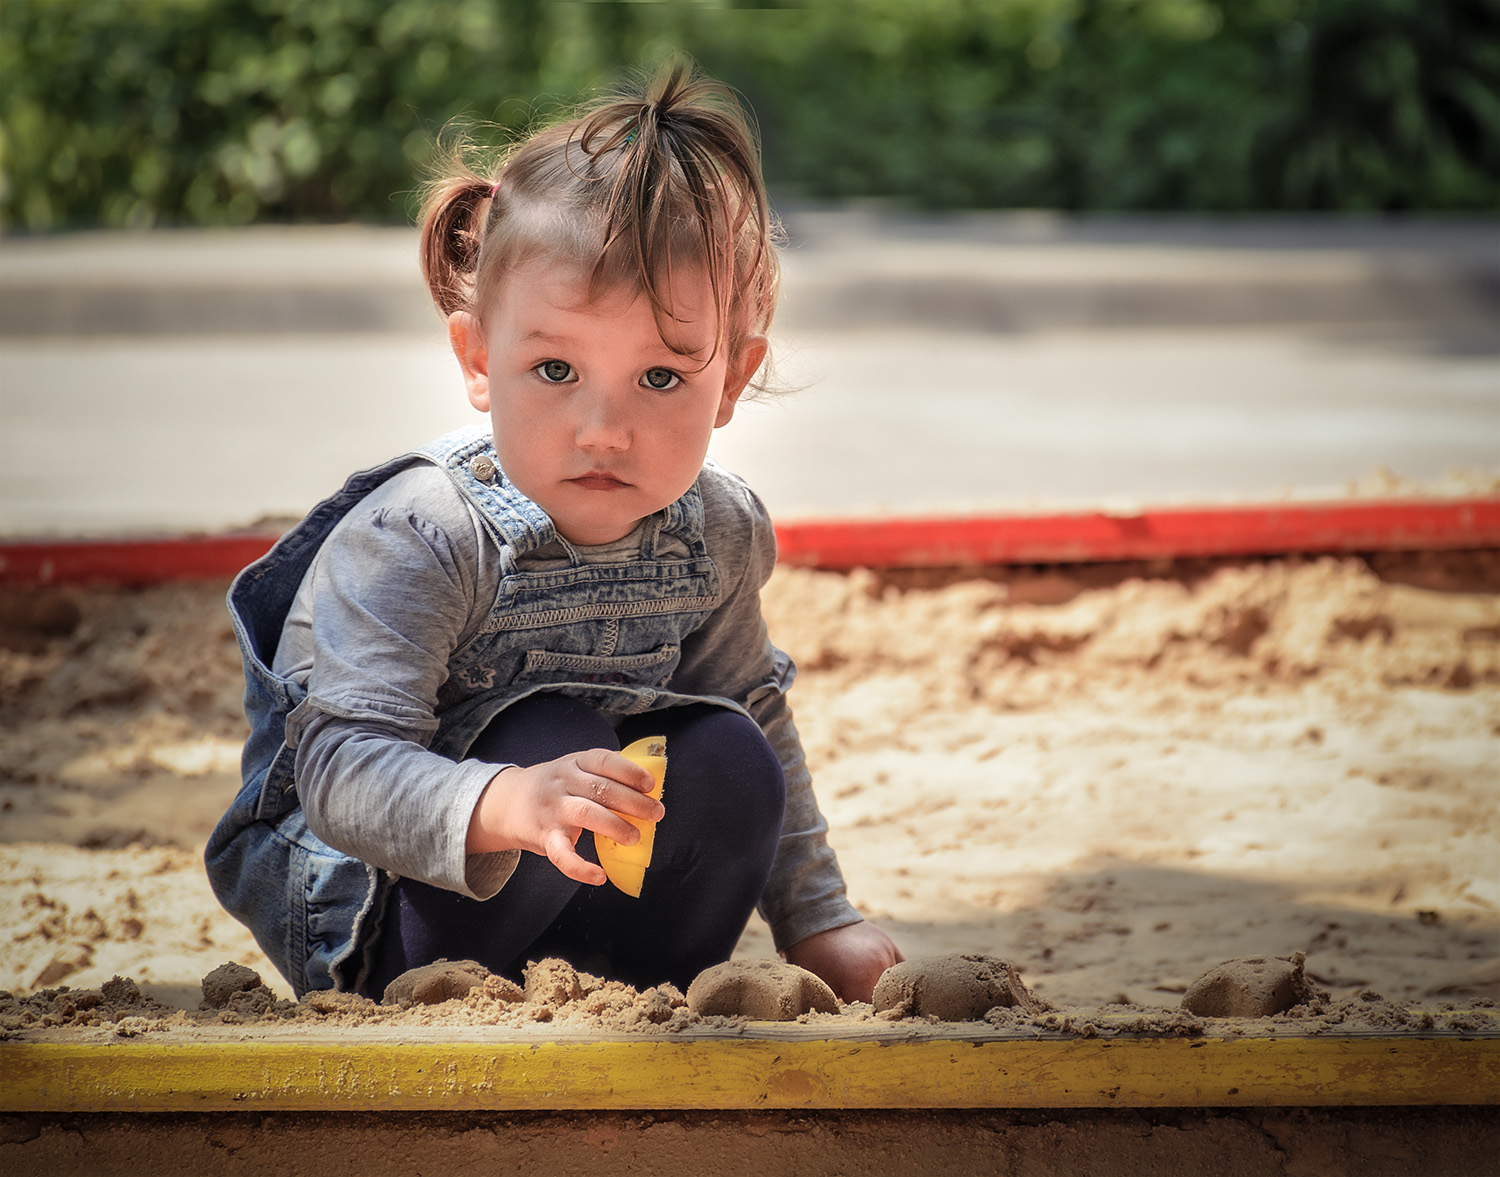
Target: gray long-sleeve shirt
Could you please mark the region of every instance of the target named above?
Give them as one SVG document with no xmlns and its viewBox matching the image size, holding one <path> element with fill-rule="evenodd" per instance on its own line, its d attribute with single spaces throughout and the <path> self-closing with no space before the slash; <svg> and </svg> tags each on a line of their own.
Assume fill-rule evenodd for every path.
<svg viewBox="0 0 1500 1177">
<path fill-rule="evenodd" d="M 309 827 L 329 845 L 384 869 L 483 900 L 498 892 L 512 873 L 520 851 L 469 856 L 464 849 L 470 818 L 482 791 L 501 766 L 471 760 L 455 761 L 427 749 L 436 729 L 439 691 L 450 675 L 449 656 L 476 636 L 495 605 L 503 576 L 499 549 L 472 506 L 441 471 L 424 463 L 391 477 L 342 520 L 317 552 L 287 617 L 273 669 L 307 689 L 308 697 L 288 721 L 288 742 L 296 747 L 296 785 Z M 760 906 L 779 948 L 861 918 L 847 901 L 789 706 L 782 691 L 763 689 L 774 663 L 786 664 L 767 638 L 758 595 L 775 562 L 774 532 L 761 504 L 742 482 L 710 464 L 698 481 L 705 517 L 704 537 L 723 586 L 721 603 L 686 641 L 668 688 L 677 694 L 728 699 L 744 708 L 764 731 L 785 770 L 788 792 L 780 849 Z M 603 564 L 640 559 L 639 533 L 609 546 L 577 549 L 584 561 Z M 566 553 L 554 543 L 523 556 L 522 571 L 540 571 L 567 563 Z"/>
</svg>

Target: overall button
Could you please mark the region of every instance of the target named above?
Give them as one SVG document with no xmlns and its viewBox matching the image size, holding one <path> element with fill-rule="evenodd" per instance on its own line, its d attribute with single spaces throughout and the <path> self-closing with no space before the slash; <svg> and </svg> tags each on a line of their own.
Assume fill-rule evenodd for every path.
<svg viewBox="0 0 1500 1177">
<path fill-rule="evenodd" d="M 495 463 L 488 456 L 480 455 L 471 460 L 469 467 L 471 474 L 479 481 L 488 483 L 493 480 L 496 473 Z"/>
</svg>

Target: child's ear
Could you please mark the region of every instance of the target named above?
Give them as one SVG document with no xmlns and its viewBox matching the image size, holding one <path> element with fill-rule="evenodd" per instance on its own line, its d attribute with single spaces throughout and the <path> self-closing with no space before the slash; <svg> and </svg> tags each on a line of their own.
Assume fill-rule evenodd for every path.
<svg viewBox="0 0 1500 1177">
<path fill-rule="evenodd" d="M 751 335 L 742 341 L 738 354 L 731 363 L 726 374 L 725 385 L 715 423 L 715 428 L 721 427 L 731 420 L 739 398 L 765 359 L 769 343 L 765 336 Z"/>
<path fill-rule="evenodd" d="M 450 345 L 462 369 L 468 398 L 473 406 L 481 412 L 488 412 L 490 408 L 490 396 L 487 347 L 481 322 L 475 315 L 464 311 L 456 311 L 447 318 Z"/>
</svg>

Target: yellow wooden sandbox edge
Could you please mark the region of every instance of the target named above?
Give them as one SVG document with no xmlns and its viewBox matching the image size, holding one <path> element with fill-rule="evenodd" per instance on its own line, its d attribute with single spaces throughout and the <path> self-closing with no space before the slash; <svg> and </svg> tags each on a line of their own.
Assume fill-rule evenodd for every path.
<svg viewBox="0 0 1500 1177">
<path fill-rule="evenodd" d="M 697 1040 L 354 1042 L 249 1041 L 202 1043 L 0 1043 L 0 1112 L 167 1112 L 233 1110 L 486 1110 L 900 1108 L 1074 1108 L 1097 1107 L 1451 1105 L 1500 1103 L 1500 1037 L 1394 1037 L 880 1041 L 711 1039 Z"/>
</svg>

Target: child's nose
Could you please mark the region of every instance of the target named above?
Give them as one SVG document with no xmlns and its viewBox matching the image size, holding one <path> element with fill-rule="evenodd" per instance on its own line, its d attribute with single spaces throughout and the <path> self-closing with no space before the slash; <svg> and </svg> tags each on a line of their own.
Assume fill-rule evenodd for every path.
<svg viewBox="0 0 1500 1177">
<path fill-rule="evenodd" d="M 582 408 L 577 426 L 577 444 L 583 449 L 623 449 L 629 446 L 630 431 L 626 398 L 616 393 L 602 392 L 588 398 Z"/>
</svg>

